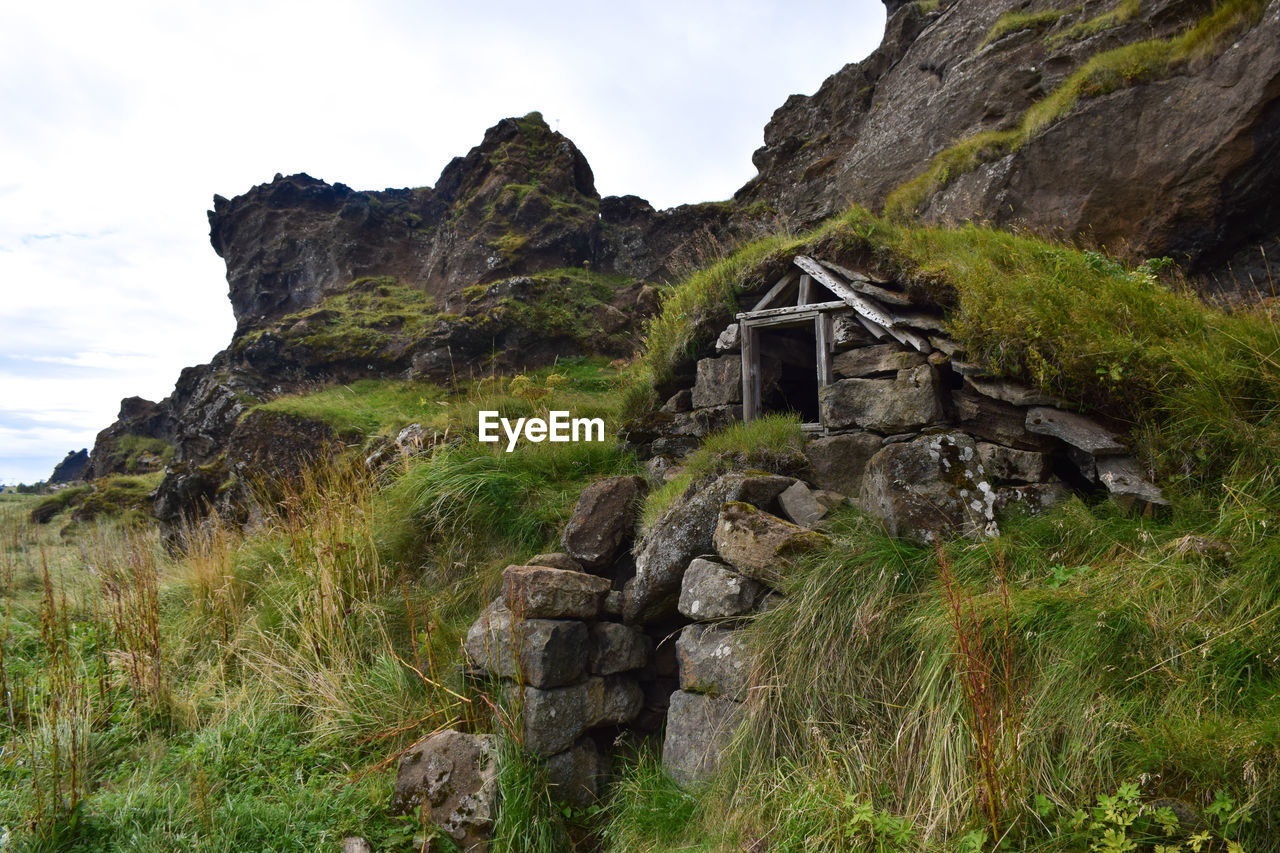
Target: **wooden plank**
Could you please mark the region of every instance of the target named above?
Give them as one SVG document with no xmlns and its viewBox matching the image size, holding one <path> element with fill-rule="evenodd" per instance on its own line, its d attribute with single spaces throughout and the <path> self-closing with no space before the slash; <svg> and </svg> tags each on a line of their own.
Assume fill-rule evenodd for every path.
<svg viewBox="0 0 1280 853">
<path fill-rule="evenodd" d="M 744 321 L 740 323 L 740 337 L 743 390 L 743 421 L 751 421 L 757 416 L 759 408 L 760 387 L 758 359 L 756 355 L 756 331 Z"/>
<path fill-rule="evenodd" d="M 861 315 L 882 327 L 886 332 L 899 341 L 912 347 L 923 353 L 931 352 L 931 348 L 925 338 L 906 329 L 897 328 L 892 316 L 888 310 L 852 290 L 850 287 L 811 258 L 799 254 L 795 259 L 796 265 L 812 275 Z"/>
<path fill-rule="evenodd" d="M 794 261 L 797 266 L 810 274 L 843 300 L 847 304 L 860 314 L 888 329 L 894 325 L 893 320 L 886 310 L 853 290 L 846 284 L 815 261 L 807 256 L 797 255 Z"/>
<path fill-rule="evenodd" d="M 912 347 L 922 354 L 927 354 L 931 352 L 932 348 L 926 338 L 900 326 L 896 327 L 891 327 L 887 329 L 889 334 L 900 342 L 904 344 Z"/>
<path fill-rule="evenodd" d="M 753 312 L 765 309 L 782 294 L 795 279 L 796 273 L 788 273 L 781 278 L 755 305 L 751 310 Z"/>
<path fill-rule="evenodd" d="M 885 280 L 860 271 L 854 271 L 830 261 L 822 260 L 821 263 L 833 271 L 851 281 L 858 281 L 883 285 L 891 283 Z"/>
<path fill-rule="evenodd" d="M 808 305 L 812 300 L 813 280 L 812 276 L 806 274 L 801 276 L 799 284 L 799 292 L 797 302 L 798 307 Z"/>
<path fill-rule="evenodd" d="M 815 321 L 817 357 L 817 377 L 819 389 L 832 383 L 831 355 L 832 351 L 832 319 L 830 314 L 825 313 L 818 316 Z"/>
<path fill-rule="evenodd" d="M 808 316 L 815 316 L 818 312 L 844 309 L 848 307 L 844 301 L 817 303 L 809 305 L 783 307 L 758 311 L 738 313 L 735 319 L 755 322 L 771 318 L 786 317 L 790 319 L 803 319 Z"/>
<path fill-rule="evenodd" d="M 888 334 L 888 330 L 884 327 L 855 312 L 854 315 L 859 322 L 878 340 L 885 338 Z"/>
<path fill-rule="evenodd" d="M 913 304 L 909 297 L 902 293 L 879 286 L 889 282 L 879 281 L 873 281 L 865 275 L 845 268 L 827 261 L 818 261 L 826 267 L 845 278 L 849 283 L 851 288 L 857 291 L 895 305 L 908 307 Z"/>
</svg>

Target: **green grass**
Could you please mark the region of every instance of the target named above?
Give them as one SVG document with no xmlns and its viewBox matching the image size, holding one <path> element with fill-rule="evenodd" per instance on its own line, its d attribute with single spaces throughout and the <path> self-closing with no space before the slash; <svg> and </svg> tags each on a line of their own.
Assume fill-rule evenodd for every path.
<svg viewBox="0 0 1280 853">
<path fill-rule="evenodd" d="M 1115 7 L 1092 18 L 1077 23 L 1066 30 L 1047 39 L 1048 46 L 1055 47 L 1068 41 L 1084 38 L 1126 23 L 1136 17 L 1141 7 L 1141 0 L 1119 0 Z"/>
<path fill-rule="evenodd" d="M 1007 12 L 1000 17 L 978 46 L 977 51 L 1009 34 L 1029 30 L 1038 30 L 1048 28 L 1064 17 L 1079 11 L 1081 6 L 1067 9 L 1050 9 L 1038 12 Z"/>
<path fill-rule="evenodd" d="M 885 211 L 896 216 L 913 215 L 922 203 L 962 175 L 982 165 L 1019 150 L 1035 136 L 1070 113 L 1082 98 L 1100 96 L 1130 86 L 1168 76 L 1190 62 L 1219 54 L 1239 31 L 1259 22 L 1266 5 L 1265 0 L 1220 0 L 1212 11 L 1182 33 L 1171 38 L 1140 41 L 1094 55 L 1046 97 L 1032 105 L 1013 129 L 984 131 L 957 142 L 933 157 L 924 171 L 896 188 L 885 200 Z"/>
<path fill-rule="evenodd" d="M 1278 504 L 1274 491 L 1253 508 L 1180 506 L 1172 522 L 1135 521 L 1110 507 L 1068 503 L 1043 518 L 1007 522 L 1004 536 L 981 545 L 957 543 L 946 552 L 972 614 L 971 628 L 994 664 L 991 692 L 997 708 L 1015 709 L 1000 725 L 1018 743 L 1018 760 L 1001 771 L 1002 828 L 1016 849 L 1081 850 L 1100 837 L 1070 826 L 1072 814 L 1138 778 L 1143 803 L 1170 796 L 1204 809 L 1225 794 L 1252 819 L 1236 832 L 1249 850 L 1266 848 L 1280 804 L 1280 706 L 1280 672 L 1270 651 L 1280 643 L 1280 586 L 1271 567 L 1278 547 L 1258 524 Z M 964 837 L 983 829 L 970 711 L 957 684 L 965 666 L 932 551 L 887 539 L 851 509 L 835 518 L 832 548 L 783 581 L 784 603 L 750 623 L 747 636 L 757 652 L 757 694 L 721 773 L 691 806 L 668 819 L 646 818 L 674 795 L 659 783 L 624 783 L 614 807 L 622 849 L 729 849 L 762 837 L 778 850 L 958 849 Z M 1222 540 L 1234 554 L 1225 561 L 1178 549 L 1187 532 Z M 1008 664 L 1000 653 L 1004 637 L 1012 643 Z M 1009 582 L 1007 610 L 997 578 Z"/>
<path fill-rule="evenodd" d="M 376 379 L 363 379 L 347 384 L 333 386 L 312 392 L 282 396 L 260 405 L 259 409 L 326 423 L 340 434 L 355 433 L 368 436 L 393 434 L 408 424 L 436 418 L 445 391 L 431 382 Z"/>
<path fill-rule="evenodd" d="M 160 439 L 129 434 L 125 434 L 111 442 L 107 450 L 106 465 L 108 469 L 128 474 L 136 474 L 140 464 L 150 465 L 151 469 L 162 468 L 170 462 L 175 448 L 167 442 Z M 158 462 L 151 461 L 147 457 L 154 457 Z"/>
<path fill-rule="evenodd" d="M 642 517 L 642 524 L 649 527 L 691 484 L 699 483 L 730 470 L 763 470 L 773 472 L 792 472 L 804 466 L 802 452 L 804 441 L 798 418 L 792 415 L 768 415 L 747 423 L 738 423 L 707 437 L 700 447 L 681 460 L 682 471 L 646 497 Z"/>
</svg>

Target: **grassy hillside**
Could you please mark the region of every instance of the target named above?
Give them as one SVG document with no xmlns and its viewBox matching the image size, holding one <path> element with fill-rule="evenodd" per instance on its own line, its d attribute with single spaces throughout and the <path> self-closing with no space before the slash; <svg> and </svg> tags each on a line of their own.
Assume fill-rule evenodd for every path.
<svg viewBox="0 0 1280 853">
<path fill-rule="evenodd" d="M 509 454 L 473 438 L 479 408 L 519 415 L 556 407 L 605 418 L 611 432 L 725 322 L 740 295 L 776 278 L 776 264 L 797 248 L 894 275 L 941 306 L 971 358 L 1131 425 L 1131 437 L 1163 474 L 1173 510 L 1158 520 L 1131 519 L 1109 504 L 1067 503 L 1043 518 L 1010 521 L 999 538 L 932 551 L 890 540 L 852 509 L 838 517 L 830 546 L 785 580 L 786 601 L 747 628 L 760 657 L 759 693 L 722 774 L 703 789 L 683 792 L 662 775 L 648 746 L 633 743 L 619 766 L 621 779 L 605 808 L 564 814 L 539 796 L 537 771 L 508 747 L 498 850 L 564 850 L 569 838 L 611 850 L 993 850 L 1148 850 L 1270 849 L 1280 830 L 1280 547 L 1276 543 L 1280 332 L 1265 311 L 1226 313 L 1204 306 L 1157 262 L 1130 269 L 1102 256 L 982 228 L 914 228 L 854 209 L 811 234 L 756 242 L 669 291 L 641 358 L 620 375 L 601 361 L 576 360 L 514 380 L 497 376 L 446 393 L 430 385 L 361 382 L 266 404 L 367 437 L 392 435 L 412 420 L 436 436 L 429 451 L 368 473 L 360 462 L 318 473 L 260 509 L 251 533 L 213 522 L 189 533 L 185 554 L 169 554 L 148 529 L 87 520 L 73 539 L 28 521 L 29 500 L 1 503 L 0 590 L 6 613 L 0 632 L 0 826 L 1 847 L 76 850 L 333 850 L 345 834 L 365 835 L 378 850 L 419 850 L 430 828 L 385 814 L 396 752 L 441 725 L 494 729 L 491 706 L 458 676 L 459 640 L 506 564 L 550 548 L 580 489 L 597 476 L 638 470 L 617 444 L 526 444 Z M 719 434 L 690 460 L 688 477 L 724 467 L 782 465 L 799 447 L 795 425 L 771 420 Z M 682 484 L 652 493 L 649 518 Z M 1181 813 L 1191 834 L 1164 834 Z"/>
</svg>

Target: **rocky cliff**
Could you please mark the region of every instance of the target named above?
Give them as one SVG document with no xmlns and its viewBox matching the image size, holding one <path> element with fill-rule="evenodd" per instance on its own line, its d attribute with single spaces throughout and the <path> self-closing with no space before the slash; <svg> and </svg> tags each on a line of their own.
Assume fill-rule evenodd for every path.
<svg viewBox="0 0 1280 853">
<path fill-rule="evenodd" d="M 425 378 L 446 383 L 471 375 L 528 368 L 571 354 L 627 355 L 635 348 L 640 322 L 657 308 L 656 284 L 667 282 L 697 244 L 727 244 L 757 232 L 749 216 L 731 204 L 699 204 L 659 212 L 638 196 L 600 198 L 587 160 L 573 143 L 533 114 L 503 120 L 487 131 L 480 145 L 446 165 L 434 187 L 363 192 L 301 174 L 277 177 L 233 199 L 216 197 L 209 215 L 211 246 L 226 261 L 229 298 L 238 324 L 232 343 L 208 364 L 184 370 L 171 396 L 157 404 L 135 398 L 124 401 L 118 421 L 98 435 L 93 455 L 93 475 L 134 471 L 159 459 L 172 462 L 156 497 L 156 515 L 172 523 L 217 499 L 229 509 L 237 486 L 264 466 L 286 469 L 298 465 L 299 457 L 339 438 L 314 425 L 248 415 L 256 404 L 299 388 L 369 377 Z"/>
<path fill-rule="evenodd" d="M 1275 190 L 1280 174 L 1280 4 L 1263 0 L 1171 0 L 1070 3 L 1059 0 L 937 0 L 911 3 L 890 2 L 885 39 L 871 57 L 837 71 L 813 96 L 793 96 L 775 112 L 753 159 L 760 173 L 736 195 L 739 200 L 766 200 L 803 223 L 812 223 L 855 203 L 943 224 L 974 220 L 1100 245 L 1137 258 L 1168 255 L 1198 271 L 1215 269 L 1241 250 L 1274 239 L 1280 229 Z"/>
</svg>

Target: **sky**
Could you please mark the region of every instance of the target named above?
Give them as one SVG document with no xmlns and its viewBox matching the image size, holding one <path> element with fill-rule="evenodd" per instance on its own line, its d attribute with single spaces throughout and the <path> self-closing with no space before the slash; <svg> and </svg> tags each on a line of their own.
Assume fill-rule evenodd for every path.
<svg viewBox="0 0 1280 853">
<path fill-rule="evenodd" d="M 467 153 L 499 119 L 536 110 L 584 151 L 602 195 L 637 194 L 660 207 L 727 198 L 756 173 L 749 159 L 772 112 L 792 93 L 812 94 L 826 77 L 875 48 L 884 30 L 881 0 L 691 0 L 633 3 L 392 0 L 282 2 L 259 0 L 20 3 L 0 0 L 0 484 L 43 480 L 67 451 L 92 446 L 95 434 L 114 420 L 123 396 L 167 397 L 182 367 L 205 362 L 228 343 L 234 327 L 222 262 L 209 247 L 206 212 L 215 193 L 231 198 L 279 173 L 303 172 L 360 189 L 432 185 L 449 159 Z"/>
</svg>

